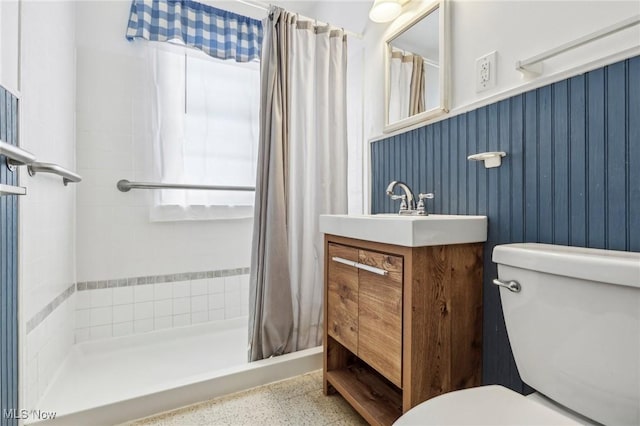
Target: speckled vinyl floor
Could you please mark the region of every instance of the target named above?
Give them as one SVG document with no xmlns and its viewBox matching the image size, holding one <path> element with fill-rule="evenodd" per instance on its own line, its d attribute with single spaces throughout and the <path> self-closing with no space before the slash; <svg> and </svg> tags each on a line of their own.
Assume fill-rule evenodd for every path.
<svg viewBox="0 0 640 426">
<path fill-rule="evenodd" d="M 317 371 L 308 374 L 230 395 L 165 413 L 131 422 L 127 426 L 174 426 L 219 425 L 275 426 L 284 425 L 368 425 L 339 395 L 324 396 L 322 390 L 322 371 Z"/>
</svg>

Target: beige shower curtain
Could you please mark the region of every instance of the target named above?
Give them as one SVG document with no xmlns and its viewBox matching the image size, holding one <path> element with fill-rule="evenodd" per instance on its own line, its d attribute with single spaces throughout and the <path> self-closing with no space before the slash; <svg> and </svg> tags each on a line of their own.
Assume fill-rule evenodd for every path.
<svg viewBox="0 0 640 426">
<path fill-rule="evenodd" d="M 292 348 L 293 313 L 288 256 L 287 223 L 288 154 L 289 138 L 289 49 L 291 25 L 296 16 L 279 9 L 272 8 L 268 17 L 264 22 L 264 37 L 261 67 L 261 109 L 257 179 L 256 186 L 250 285 L 249 316 L 249 360 L 254 361 L 289 352 Z"/>
<path fill-rule="evenodd" d="M 269 16 L 264 22 L 264 38 L 262 59 L 260 145 L 256 190 L 253 245 L 251 266 L 249 336 L 250 360 L 256 360 L 319 345 L 322 338 L 322 314 L 323 240 L 318 224 L 320 214 L 347 213 L 346 42 L 342 30 L 316 26 L 276 7 L 271 7 Z"/>
<path fill-rule="evenodd" d="M 423 57 L 419 55 L 407 55 L 412 63 L 412 72 L 410 85 L 409 116 L 415 115 L 425 111 L 425 101 L 424 97 L 425 79 L 425 70 Z"/>
<path fill-rule="evenodd" d="M 395 50 L 391 52 L 390 65 L 390 71 L 389 82 L 390 86 L 389 103 L 389 124 L 401 120 L 416 115 L 426 110 L 425 89 L 426 79 L 424 58 L 418 54 L 404 53 L 403 51 Z"/>
</svg>

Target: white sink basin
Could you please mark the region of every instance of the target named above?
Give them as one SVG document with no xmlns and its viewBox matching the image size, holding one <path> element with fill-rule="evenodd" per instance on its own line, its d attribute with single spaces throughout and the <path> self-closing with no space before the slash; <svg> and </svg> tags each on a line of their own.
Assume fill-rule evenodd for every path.
<svg viewBox="0 0 640 426">
<path fill-rule="evenodd" d="M 396 214 L 379 214 L 377 215 L 321 215 L 319 223 L 320 229 L 323 233 L 383 243 L 412 247 L 483 242 L 487 240 L 487 216 L 449 215 L 403 216 Z"/>
</svg>

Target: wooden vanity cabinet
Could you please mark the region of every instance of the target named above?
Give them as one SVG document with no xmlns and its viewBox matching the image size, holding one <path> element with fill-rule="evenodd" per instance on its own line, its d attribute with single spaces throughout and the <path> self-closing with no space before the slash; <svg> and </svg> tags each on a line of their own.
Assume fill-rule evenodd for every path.
<svg viewBox="0 0 640 426">
<path fill-rule="evenodd" d="M 326 300 L 326 315 L 328 326 L 327 332 L 339 343 L 353 353 L 357 353 L 358 347 L 358 339 L 359 281 L 357 268 L 333 261 L 328 264 L 329 270 L 328 274 Z M 329 249 L 329 256 L 342 258 L 356 262 L 358 258 L 358 250 L 352 247 L 332 245 Z"/>
<path fill-rule="evenodd" d="M 365 270 L 359 269 L 358 341 L 358 347 L 357 356 L 397 386 L 401 388 L 402 354 L 402 269 L 403 265 L 402 258 L 365 250 L 359 250 L 359 263 L 387 270 L 387 275 L 379 275 Z"/>
<path fill-rule="evenodd" d="M 337 390 L 370 424 L 389 425 L 410 408 L 428 399 L 446 392 L 481 385 L 482 269 L 482 243 L 418 247 L 395 246 L 325 234 L 325 320 L 323 381 L 325 395 Z"/>
</svg>

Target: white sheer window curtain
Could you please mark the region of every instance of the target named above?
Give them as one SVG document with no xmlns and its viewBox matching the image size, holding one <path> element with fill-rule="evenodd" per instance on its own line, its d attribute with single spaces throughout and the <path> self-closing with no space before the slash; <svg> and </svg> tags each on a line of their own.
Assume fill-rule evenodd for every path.
<svg viewBox="0 0 640 426">
<path fill-rule="evenodd" d="M 215 59 L 185 48 L 156 47 L 149 50 L 149 63 L 153 77 L 154 112 L 153 137 L 156 176 L 161 182 L 229 186 L 255 186 L 259 120 L 260 72 L 258 62 L 240 63 Z M 161 190 L 156 192 L 152 214 L 152 220 L 187 220 L 241 218 L 253 216 L 254 193 L 237 191 L 181 190 Z"/>
</svg>

